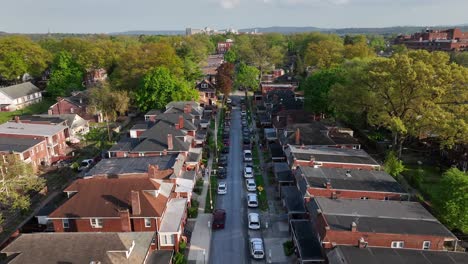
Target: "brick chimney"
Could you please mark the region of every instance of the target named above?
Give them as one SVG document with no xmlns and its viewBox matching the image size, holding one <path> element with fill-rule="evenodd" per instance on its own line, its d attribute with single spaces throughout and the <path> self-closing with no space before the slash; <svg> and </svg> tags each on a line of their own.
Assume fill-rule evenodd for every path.
<svg viewBox="0 0 468 264">
<path fill-rule="evenodd" d="M 149 164 L 148 167 L 148 177 L 151 178 L 157 178 L 157 175 L 159 170 L 159 166 L 157 165 L 153 165 Z"/>
<path fill-rule="evenodd" d="M 130 213 L 128 209 L 120 209 L 119 212 L 119 216 L 121 223 L 121 232 L 131 232 L 132 230 L 131 231 Z"/>
<path fill-rule="evenodd" d="M 140 201 L 139 192 L 137 191 L 131 191 L 131 202 L 132 214 L 135 215 L 139 215 L 141 214 L 141 210 Z"/>
<path fill-rule="evenodd" d="M 296 129 L 295 138 L 295 143 L 296 145 L 300 145 L 300 129 L 298 128 Z"/>
<path fill-rule="evenodd" d="M 357 232 L 357 226 L 356 222 L 353 221 L 351 224 L 351 232 Z"/>
<path fill-rule="evenodd" d="M 180 115 L 179 118 L 178 122 L 179 126 L 179 129 L 182 129 L 184 126 L 184 119 L 182 115 Z"/>
<path fill-rule="evenodd" d="M 191 104 L 186 104 L 184 108 L 184 113 L 190 113 L 192 109 L 191 108 Z"/>
<path fill-rule="evenodd" d="M 172 134 L 168 134 L 167 137 L 167 142 L 168 148 L 166 149 L 170 150 L 173 150 L 173 139 Z"/>
<path fill-rule="evenodd" d="M 14 119 L 15 122 L 17 123 L 21 123 L 20 118 L 19 116 L 15 116 Z"/>
<path fill-rule="evenodd" d="M 361 237 L 358 242 L 358 248 L 366 248 L 368 243 L 365 241 L 363 237 Z"/>
</svg>

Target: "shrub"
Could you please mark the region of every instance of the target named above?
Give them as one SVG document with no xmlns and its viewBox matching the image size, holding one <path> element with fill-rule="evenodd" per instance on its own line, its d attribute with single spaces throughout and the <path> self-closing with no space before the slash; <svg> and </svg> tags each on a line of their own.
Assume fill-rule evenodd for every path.
<svg viewBox="0 0 468 264">
<path fill-rule="evenodd" d="M 187 262 L 187 260 L 186 260 L 184 255 L 182 253 L 178 252 L 174 255 L 174 264 L 186 264 Z"/>
<path fill-rule="evenodd" d="M 387 155 L 387 156 L 384 163 L 384 169 L 386 172 L 394 177 L 395 177 L 404 171 L 405 167 L 402 162 L 402 161 L 398 159 L 394 151 L 390 151 Z"/>
<path fill-rule="evenodd" d="M 187 245 L 188 244 L 184 241 L 181 241 L 179 244 L 179 249 L 181 253 L 184 253 L 186 249 Z"/>
<path fill-rule="evenodd" d="M 283 243 L 284 254 L 287 256 L 291 256 L 294 252 L 294 246 L 292 241 L 287 241 Z"/>
</svg>

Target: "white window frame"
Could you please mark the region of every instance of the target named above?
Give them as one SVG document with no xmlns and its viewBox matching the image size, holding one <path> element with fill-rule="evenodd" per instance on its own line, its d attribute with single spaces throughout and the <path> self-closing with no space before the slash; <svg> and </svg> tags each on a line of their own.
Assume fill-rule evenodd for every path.
<svg viewBox="0 0 468 264">
<path fill-rule="evenodd" d="M 164 246 L 172 246 L 174 245 L 174 241 L 173 234 L 161 234 L 161 245 Z"/>
<path fill-rule="evenodd" d="M 144 223 L 146 228 L 148 228 L 152 226 L 151 219 L 152 218 L 144 218 Z"/>
<path fill-rule="evenodd" d="M 91 227 L 94 228 L 102 228 L 103 226 L 103 219 L 101 218 L 91 218 L 90 221 Z"/>
<path fill-rule="evenodd" d="M 139 157 L 144 157 L 145 155 L 145 153 L 143 152 L 139 152 Z"/>
<path fill-rule="evenodd" d="M 425 250 L 430 250 L 431 246 L 431 241 L 423 241 L 423 244 L 422 249 Z"/>
<path fill-rule="evenodd" d="M 69 220 L 70 219 L 62 219 L 62 227 L 65 228 L 69 228 L 70 227 Z"/>
<path fill-rule="evenodd" d="M 392 241 L 391 244 L 391 248 L 404 248 L 404 241 Z"/>
</svg>

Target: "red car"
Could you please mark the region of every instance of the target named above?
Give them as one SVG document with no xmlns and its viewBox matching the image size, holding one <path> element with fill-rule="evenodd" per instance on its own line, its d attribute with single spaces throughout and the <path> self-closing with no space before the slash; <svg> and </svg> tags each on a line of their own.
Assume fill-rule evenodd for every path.
<svg viewBox="0 0 468 264">
<path fill-rule="evenodd" d="M 212 229 L 224 229 L 225 223 L 226 213 L 224 209 L 215 209 L 213 212 L 213 218 L 212 225 Z"/>
</svg>

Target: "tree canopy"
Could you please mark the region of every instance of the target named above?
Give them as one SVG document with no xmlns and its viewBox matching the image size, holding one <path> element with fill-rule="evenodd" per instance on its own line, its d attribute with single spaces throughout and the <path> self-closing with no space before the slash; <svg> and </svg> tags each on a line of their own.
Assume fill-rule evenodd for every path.
<svg viewBox="0 0 468 264">
<path fill-rule="evenodd" d="M 311 112 L 318 114 L 332 114 L 332 109 L 329 103 L 329 92 L 331 87 L 335 84 L 343 80 L 341 69 L 336 67 L 337 68 L 327 68 L 319 70 L 315 72 L 310 76 L 301 84 L 302 90 L 304 90 L 306 100 L 305 105 L 306 109 Z"/>
<path fill-rule="evenodd" d="M 219 91 L 225 95 L 229 95 L 231 93 L 233 85 L 234 71 L 234 64 L 226 62 L 225 61 L 218 69 L 218 71 L 216 77 L 216 85 Z"/>
<path fill-rule="evenodd" d="M 236 75 L 234 85 L 237 89 L 241 87 L 251 88 L 253 90 L 257 90 L 259 86 L 259 78 L 260 72 L 257 68 L 253 66 L 249 66 L 242 62 L 241 62 L 238 67 L 236 73 Z"/>
<path fill-rule="evenodd" d="M 65 51 L 61 51 L 63 52 L 58 53 L 55 58 L 51 68 L 51 74 L 49 82 L 48 81 L 47 92 L 52 96 L 65 96 L 69 95 L 71 91 L 78 90 L 83 90 L 83 71 L 77 63 L 73 59 L 71 54 Z"/>
</svg>

